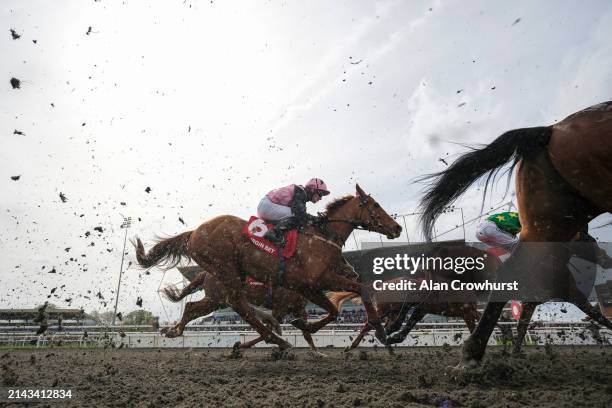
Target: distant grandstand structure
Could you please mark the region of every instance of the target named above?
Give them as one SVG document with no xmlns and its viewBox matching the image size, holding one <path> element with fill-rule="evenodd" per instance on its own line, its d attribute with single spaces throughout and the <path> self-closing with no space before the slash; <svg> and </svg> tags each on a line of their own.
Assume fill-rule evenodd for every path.
<svg viewBox="0 0 612 408">
<path fill-rule="evenodd" d="M 41 308 L 25 309 L 0 309 L 0 325 L 10 325 L 21 324 L 28 325 L 35 324 L 43 316 L 50 323 L 57 323 L 81 325 L 84 324 L 91 324 L 95 322 L 93 318 L 85 313 L 83 309 L 61 309 L 48 307 L 41 314 Z"/>
</svg>

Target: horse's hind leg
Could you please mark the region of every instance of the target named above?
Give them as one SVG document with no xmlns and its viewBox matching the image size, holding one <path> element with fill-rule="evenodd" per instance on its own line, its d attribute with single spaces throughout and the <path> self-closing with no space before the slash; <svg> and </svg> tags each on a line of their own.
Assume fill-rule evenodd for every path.
<svg viewBox="0 0 612 408">
<path fill-rule="evenodd" d="M 574 303 L 577 307 L 595 321 L 601 325 L 611 330 L 612 330 L 612 322 L 609 320 L 602 314 L 597 306 L 592 306 L 587 301 L 583 303 Z"/>
<path fill-rule="evenodd" d="M 523 302 L 523 308 L 521 314 L 517 327 L 517 332 L 516 336 L 513 341 L 513 353 L 520 353 L 528 328 L 530 322 L 533 314 L 536 308 L 540 304 L 537 302 Z"/>
<path fill-rule="evenodd" d="M 162 334 L 170 338 L 181 336 L 185 327 L 190 321 L 199 317 L 204 316 L 214 311 L 219 307 L 219 303 L 215 300 L 211 298 L 205 298 L 195 302 L 187 302 L 180 322 L 171 329 L 166 330 L 162 330 Z"/>
<path fill-rule="evenodd" d="M 569 301 L 575 305 L 588 316 L 601 325 L 611 330 L 612 330 L 612 322 L 605 317 L 601 312 L 597 306 L 592 306 L 582 292 L 578 289 L 573 280 L 573 277 L 570 277 Z"/>
<path fill-rule="evenodd" d="M 255 339 L 245 343 L 241 343 L 237 346 L 241 349 L 245 349 L 250 348 L 260 342 L 264 340 L 264 336 L 260 336 Z M 273 320 L 277 323 L 282 319 L 282 315 L 285 315 L 285 310 L 280 310 L 282 311 L 275 310 L 271 316 Z M 311 345 L 311 348 L 314 348 L 314 344 L 311 344 L 312 338 L 310 337 L 309 345 Z M 280 323 L 278 329 L 272 328 L 280 334 Z M 256 310 L 258 309 L 253 309 Z"/>
<path fill-rule="evenodd" d="M 252 347 L 258 343 L 264 340 L 264 336 L 260 336 L 255 339 L 248 342 L 242 343 L 236 343 L 240 349 L 247 349 Z"/>
<path fill-rule="evenodd" d="M 283 350 L 293 347 L 289 343 L 274 333 L 263 324 L 260 320 L 256 318 L 254 310 L 249 304 L 246 299 L 246 297 L 241 289 L 237 291 L 228 290 L 233 296 L 229 299 L 232 307 L 236 313 L 237 313 L 261 335 L 266 342 L 276 344 Z"/>
</svg>

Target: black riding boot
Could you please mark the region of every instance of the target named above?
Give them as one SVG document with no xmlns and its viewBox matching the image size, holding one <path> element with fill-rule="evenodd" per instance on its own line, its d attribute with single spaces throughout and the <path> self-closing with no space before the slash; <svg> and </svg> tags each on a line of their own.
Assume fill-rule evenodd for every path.
<svg viewBox="0 0 612 408">
<path fill-rule="evenodd" d="M 270 241 L 279 247 L 284 247 L 285 243 L 285 239 L 284 236 L 285 232 L 289 230 L 298 226 L 297 219 L 296 217 L 289 217 L 279 221 L 274 225 L 272 229 L 267 231 L 262 237 Z"/>
</svg>

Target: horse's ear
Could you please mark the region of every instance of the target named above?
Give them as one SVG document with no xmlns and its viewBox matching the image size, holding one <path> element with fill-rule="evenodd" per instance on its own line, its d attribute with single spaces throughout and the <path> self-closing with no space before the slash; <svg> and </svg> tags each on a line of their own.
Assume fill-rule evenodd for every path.
<svg viewBox="0 0 612 408">
<path fill-rule="evenodd" d="M 356 191 L 358 196 L 362 196 L 363 197 L 367 196 L 367 195 L 357 183 L 356 185 Z"/>
</svg>

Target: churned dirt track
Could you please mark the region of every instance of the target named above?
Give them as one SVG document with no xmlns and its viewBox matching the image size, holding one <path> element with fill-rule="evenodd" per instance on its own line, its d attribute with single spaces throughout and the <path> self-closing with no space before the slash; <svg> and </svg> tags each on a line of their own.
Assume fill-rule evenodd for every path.
<svg viewBox="0 0 612 408">
<path fill-rule="evenodd" d="M 211 349 L 159 350 L 75 350 L 57 349 L 0 351 L 1 388 L 50 387 L 72 389 L 75 399 L 69 406 L 202 407 L 230 406 L 234 407 L 287 406 L 321 407 L 342 406 L 389 407 L 423 406 L 460 407 L 515 407 L 528 406 L 551 407 L 606 407 L 612 405 L 612 347 L 556 348 L 532 348 L 519 358 L 505 355 L 500 348 L 491 348 L 482 366 L 474 370 L 458 372 L 447 367 L 459 362 L 460 348 L 424 348 L 398 349 L 393 359 L 382 349 L 356 350 L 347 360 L 339 349 L 322 349 L 330 357 L 315 362 L 305 350 L 297 350 L 285 360 L 272 360 L 270 348 L 246 351 L 241 359 L 227 359 L 228 350 Z M 60 401 L 25 406 L 65 406 Z"/>
</svg>

